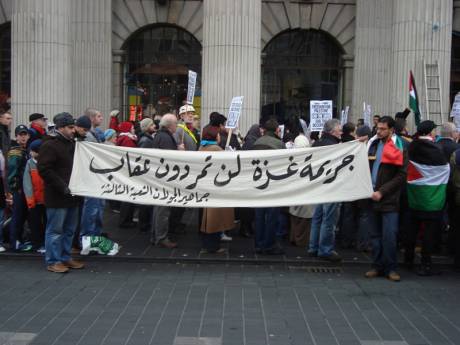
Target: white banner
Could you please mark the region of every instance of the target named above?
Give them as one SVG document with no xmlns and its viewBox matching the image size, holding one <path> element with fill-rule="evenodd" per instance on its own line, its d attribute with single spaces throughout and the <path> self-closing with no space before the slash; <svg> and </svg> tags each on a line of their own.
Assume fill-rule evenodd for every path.
<svg viewBox="0 0 460 345">
<path fill-rule="evenodd" d="M 239 96 L 237 97 L 233 97 L 231 103 L 226 123 L 225 127 L 229 129 L 234 129 L 238 126 L 239 118 L 241 114 L 242 107 L 243 101 L 244 96 Z"/>
<path fill-rule="evenodd" d="M 453 118 L 453 122 L 454 122 L 458 131 L 460 128 L 460 93 L 457 93 L 454 100 L 451 111 L 450 116 L 451 117 Z"/>
<path fill-rule="evenodd" d="M 193 71 L 189 70 L 188 75 L 188 81 L 187 100 L 187 104 L 193 105 L 195 92 L 197 76 L 197 73 Z"/>
<path fill-rule="evenodd" d="M 249 151 L 227 152 L 199 152 L 130 148 L 83 142 L 77 142 L 73 170 L 69 187 L 74 195 L 117 200 L 141 204 L 166 205 L 184 207 L 265 207 L 313 204 L 356 200 L 370 197 L 373 192 L 371 182 L 366 145 L 357 141 L 347 143 L 315 148 L 284 150 Z"/>
<path fill-rule="evenodd" d="M 325 123 L 333 117 L 332 112 L 333 111 L 332 106 L 332 100 L 326 101 L 310 101 L 310 123 L 311 131 L 322 131 Z"/>
</svg>

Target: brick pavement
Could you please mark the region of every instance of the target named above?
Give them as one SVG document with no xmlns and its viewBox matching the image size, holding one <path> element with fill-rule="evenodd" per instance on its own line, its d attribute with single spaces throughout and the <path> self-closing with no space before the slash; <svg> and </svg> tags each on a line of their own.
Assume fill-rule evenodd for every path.
<svg viewBox="0 0 460 345">
<path fill-rule="evenodd" d="M 460 273 L 447 271 L 439 277 L 422 278 L 402 270 L 403 282 L 393 283 L 382 278 L 369 281 L 362 277 L 362 267 L 345 267 L 341 273 L 310 273 L 300 267 L 241 265 L 217 265 L 104 262 L 88 262 L 86 269 L 62 275 L 45 272 L 43 263 L 35 260 L 14 260 L 2 259 L 0 263 L 0 344 L 45 345 L 95 344 L 158 345 L 345 345 L 460 345 L 460 304 L 457 298 L 460 288 Z"/>
</svg>

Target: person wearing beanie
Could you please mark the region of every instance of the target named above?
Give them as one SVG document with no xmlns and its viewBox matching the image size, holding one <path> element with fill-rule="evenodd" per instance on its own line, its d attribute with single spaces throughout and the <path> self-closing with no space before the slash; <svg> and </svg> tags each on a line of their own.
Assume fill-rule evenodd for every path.
<svg viewBox="0 0 460 345">
<path fill-rule="evenodd" d="M 82 115 L 75 122 L 75 137 L 77 141 L 88 141 L 87 138 L 88 132 L 90 131 L 91 127 L 91 121 L 88 116 Z"/>
<path fill-rule="evenodd" d="M 47 216 L 47 221 L 45 233 L 45 261 L 49 272 L 64 273 L 72 269 L 80 269 L 84 267 L 83 263 L 72 259 L 71 254 L 72 242 L 78 222 L 78 209 L 80 198 L 72 195 L 69 186 L 70 179 L 73 167 L 73 162 L 75 147 L 74 137 L 75 133 L 75 123 L 73 117 L 68 113 L 61 113 L 52 118 L 56 128 L 56 135 L 43 142 L 40 149 L 40 155 L 38 161 L 38 171 L 44 182 L 45 198 L 45 204 Z"/>
<path fill-rule="evenodd" d="M 30 124 L 29 131 L 30 138 L 29 139 L 28 146 L 32 142 L 37 139 L 42 139 L 46 134 L 47 124 L 47 120 L 43 114 L 38 113 L 34 113 L 29 116 L 29 120 Z"/>
<path fill-rule="evenodd" d="M 36 138 L 29 146 L 31 158 L 27 162 L 24 173 L 23 180 L 23 189 L 26 200 L 29 213 L 28 221 L 31 232 L 32 249 L 40 253 L 45 253 L 45 249 L 44 245 L 45 239 L 46 217 L 46 209 L 44 205 L 44 183 L 38 171 L 37 165 L 37 161 L 39 157 L 39 151 L 42 144 L 42 140 Z"/>
<path fill-rule="evenodd" d="M 116 145 L 117 137 L 117 132 L 113 129 L 110 128 L 104 131 L 104 136 L 105 140 L 104 143 L 108 145 Z"/>
<path fill-rule="evenodd" d="M 119 135 L 117 141 L 117 146 L 130 147 L 137 147 L 137 137 L 135 134 L 134 130 L 134 126 L 131 122 L 127 121 L 123 122 L 119 125 Z"/>
<path fill-rule="evenodd" d="M 154 148 L 154 136 L 156 131 L 156 127 L 154 121 L 150 118 L 144 118 L 140 123 L 141 135 L 138 144 L 139 148 Z M 152 225 L 151 223 L 153 215 L 153 206 L 139 205 L 139 230 L 142 232 L 147 232 L 151 229 Z"/>
</svg>

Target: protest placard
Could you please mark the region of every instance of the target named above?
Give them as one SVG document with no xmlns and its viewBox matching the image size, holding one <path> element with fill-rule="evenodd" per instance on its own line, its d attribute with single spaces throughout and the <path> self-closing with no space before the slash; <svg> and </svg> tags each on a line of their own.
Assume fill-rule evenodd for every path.
<svg viewBox="0 0 460 345">
<path fill-rule="evenodd" d="M 322 131 L 325 123 L 332 118 L 332 100 L 321 101 L 317 101 L 313 100 L 314 101 L 310 101 L 310 125 L 311 131 Z"/>
<path fill-rule="evenodd" d="M 238 97 L 233 97 L 231 103 L 225 127 L 229 129 L 234 129 L 238 126 L 239 118 L 241 114 L 241 112 L 243 101 L 244 96 L 236 96 Z"/>
<path fill-rule="evenodd" d="M 363 105 L 363 116 L 364 124 L 370 128 L 372 128 L 371 123 L 371 115 L 372 111 L 371 109 L 371 105 L 364 102 Z"/>
<path fill-rule="evenodd" d="M 188 75 L 188 81 L 187 100 L 187 104 L 193 105 L 195 92 L 197 76 L 197 73 L 191 70 L 189 70 Z"/>
<path fill-rule="evenodd" d="M 453 105 L 451 110 L 450 117 L 452 117 L 455 124 L 458 130 L 460 130 L 460 93 L 457 93 L 455 97 Z"/>
</svg>

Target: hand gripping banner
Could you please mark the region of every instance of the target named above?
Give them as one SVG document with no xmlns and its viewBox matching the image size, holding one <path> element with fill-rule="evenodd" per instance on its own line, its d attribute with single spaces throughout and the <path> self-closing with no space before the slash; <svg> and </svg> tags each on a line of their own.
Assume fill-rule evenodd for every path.
<svg viewBox="0 0 460 345">
<path fill-rule="evenodd" d="M 186 207 L 268 207 L 302 205 L 348 201 L 369 198 L 373 192 L 365 143 L 354 142 L 315 148 L 258 151 L 216 152 L 196 152 L 118 147 L 78 141 L 75 152 L 73 170 L 69 187 L 74 195 L 116 200 L 141 204 Z"/>
</svg>

